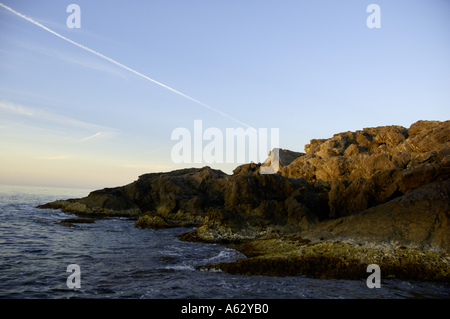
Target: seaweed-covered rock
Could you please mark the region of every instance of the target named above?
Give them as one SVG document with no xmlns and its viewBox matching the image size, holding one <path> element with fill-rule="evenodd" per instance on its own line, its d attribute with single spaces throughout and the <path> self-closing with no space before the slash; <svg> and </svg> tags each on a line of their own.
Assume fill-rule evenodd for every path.
<svg viewBox="0 0 450 319">
<path fill-rule="evenodd" d="M 313 243 L 297 235 L 277 238 L 255 240 L 233 247 L 248 257 L 234 262 L 211 264 L 196 267 L 200 270 L 218 270 L 234 274 L 276 276 L 292 276 L 303 275 L 326 279 L 336 279 L 359 280 L 368 278 L 367 267 L 374 263 L 380 267 L 383 278 L 393 278 L 419 280 L 435 282 L 450 282 L 450 255 L 419 249 L 410 249 L 402 246 L 394 247 L 368 247 L 361 244 L 353 244 L 338 242 L 325 242 Z"/>
</svg>

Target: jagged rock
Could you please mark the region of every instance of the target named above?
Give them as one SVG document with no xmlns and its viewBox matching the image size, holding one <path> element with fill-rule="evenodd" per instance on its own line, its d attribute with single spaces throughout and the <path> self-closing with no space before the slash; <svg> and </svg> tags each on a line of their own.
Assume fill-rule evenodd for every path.
<svg viewBox="0 0 450 319">
<path fill-rule="evenodd" d="M 228 175 L 218 170 L 214 170 L 208 167 L 200 168 L 186 169 L 165 173 L 157 173 L 141 175 L 137 181 L 122 187 L 108 188 L 91 192 L 87 197 L 80 199 L 72 199 L 68 201 L 57 201 L 38 207 L 60 209 L 81 216 L 134 216 L 141 215 L 145 212 L 153 212 L 164 218 L 191 221 L 201 221 L 206 211 L 205 207 L 223 205 L 223 191 Z"/>
<path fill-rule="evenodd" d="M 425 248 L 450 253 L 450 180 L 431 183 L 383 204 L 368 209 L 359 214 L 325 221 L 312 227 L 307 231 L 300 233 L 302 237 L 315 241 L 324 240 L 332 240 L 347 241 L 353 243 L 363 243 L 373 245 L 390 245 L 396 247 L 401 246 Z"/>
<path fill-rule="evenodd" d="M 257 238 L 269 234 L 298 232 L 303 229 L 307 229 L 312 225 L 319 222 L 322 217 L 328 215 L 328 208 L 325 200 L 315 193 L 313 188 L 303 179 L 292 179 L 284 177 L 279 174 L 261 175 L 258 171 L 247 175 L 235 175 L 229 178 L 224 193 L 224 206 L 220 208 L 210 209 L 201 227 L 182 237 L 184 240 L 233 242 Z"/>
<path fill-rule="evenodd" d="M 389 243 L 400 242 L 406 245 L 424 245 L 430 248 L 448 252 L 450 248 L 448 223 L 450 206 L 448 193 L 450 172 L 450 122 L 419 121 L 407 129 L 400 126 L 386 126 L 336 134 L 329 139 L 313 140 L 305 148 L 306 154 L 280 149 L 278 172 L 274 174 L 261 174 L 261 169 L 267 167 L 275 159 L 273 151 L 263 164 L 251 163 L 237 167 L 232 176 L 208 167 L 186 169 L 163 173 L 144 174 L 136 181 L 123 187 L 109 188 L 93 192 L 85 198 L 54 202 L 39 207 L 44 208 L 57 208 L 79 215 L 121 216 L 142 215 L 135 227 L 170 227 L 194 222 L 199 224 L 198 228 L 180 237 L 185 240 L 195 240 L 211 242 L 231 242 L 251 240 L 263 237 L 282 236 L 299 232 L 311 239 L 331 240 L 337 238 L 348 240 L 360 240 L 366 243 Z"/>
<path fill-rule="evenodd" d="M 165 218 L 155 213 L 151 213 L 147 212 L 148 213 L 143 214 L 141 218 L 135 223 L 135 227 L 142 228 L 151 228 L 155 229 L 166 228 L 181 227 L 185 227 L 198 226 L 198 223 L 193 222 L 189 222 L 178 220 L 174 220 Z"/>
<path fill-rule="evenodd" d="M 141 215 L 141 211 L 137 208 L 132 208 L 124 210 L 117 210 L 100 207 L 93 207 L 89 206 L 84 203 L 84 199 L 71 199 L 67 200 L 59 200 L 49 203 L 42 205 L 37 206 L 37 208 L 46 209 L 60 209 L 64 212 L 70 213 L 74 214 L 78 216 L 97 217 L 118 216 L 126 216 L 130 217 L 137 216 Z"/>
<path fill-rule="evenodd" d="M 277 156 L 275 149 L 269 152 L 268 158 L 262 163 L 254 164 L 256 163 L 244 164 L 239 166 L 232 172 L 236 175 L 244 175 L 259 171 L 261 173 L 261 167 L 266 168 L 266 169 L 272 166 L 277 168 L 275 173 L 281 171 L 281 169 L 291 163 L 297 158 L 305 155 L 305 153 L 294 152 L 289 150 L 281 149 L 277 149 Z M 272 164 L 272 162 L 276 159 L 278 165 Z"/>
<path fill-rule="evenodd" d="M 380 205 L 419 187 L 435 181 L 448 179 L 450 175 L 450 121 L 443 122 L 433 121 L 419 121 L 407 129 L 400 126 L 389 126 L 373 128 L 367 128 L 361 131 L 336 134 L 330 139 L 312 140 L 310 145 L 305 145 L 306 155 L 296 159 L 290 164 L 281 169 L 283 176 L 294 178 L 304 177 L 309 183 L 316 185 L 328 185 L 329 193 L 330 218 L 337 218 L 361 212 L 368 208 Z"/>
<path fill-rule="evenodd" d="M 256 164 L 252 162 L 253 163 L 248 164 L 244 164 L 239 166 L 234 170 L 233 171 L 234 175 L 246 175 L 254 172 L 259 171 L 260 167 L 261 167 L 261 163 Z"/>
<path fill-rule="evenodd" d="M 270 167 L 275 168 L 276 172 L 280 172 L 282 168 L 292 163 L 297 158 L 305 155 L 305 153 L 294 152 L 289 150 L 281 149 L 275 149 L 271 151 L 270 152 L 267 159 L 261 164 L 261 167 L 266 168 Z M 260 171 L 261 173 L 261 169 L 260 167 Z M 275 163 L 273 162 L 278 161 Z"/>
</svg>

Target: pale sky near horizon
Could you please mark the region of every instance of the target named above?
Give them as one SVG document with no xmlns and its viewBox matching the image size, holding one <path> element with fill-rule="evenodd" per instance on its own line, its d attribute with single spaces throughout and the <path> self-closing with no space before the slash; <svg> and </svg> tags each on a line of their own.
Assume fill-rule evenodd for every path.
<svg viewBox="0 0 450 319">
<path fill-rule="evenodd" d="M 61 35 L 219 111 L 227 116 L 192 101 L 79 47 L 0 7 L 0 184 L 69 187 L 95 189 L 125 185 L 134 181 L 140 174 L 207 165 L 230 173 L 239 164 L 173 163 L 170 150 L 179 142 L 171 140 L 171 133 L 182 126 L 193 132 L 195 120 L 202 120 L 203 129 L 218 128 L 225 134 L 226 128 L 244 127 L 232 118 L 255 128 L 279 128 L 281 148 L 302 152 L 311 139 L 332 137 L 336 133 L 386 125 L 409 126 L 419 120 L 450 120 L 450 0 L 398 0 L 394 1 L 362 0 L 169 0 L 130 1 L 72 0 L 0 0 L 5 5 Z M 381 10 L 381 28 L 368 29 L 366 21 L 370 14 L 366 10 L 370 4 L 378 4 Z M 81 28 L 68 28 L 66 21 L 70 14 L 66 9 L 72 3 L 79 5 L 81 12 Z"/>
</svg>

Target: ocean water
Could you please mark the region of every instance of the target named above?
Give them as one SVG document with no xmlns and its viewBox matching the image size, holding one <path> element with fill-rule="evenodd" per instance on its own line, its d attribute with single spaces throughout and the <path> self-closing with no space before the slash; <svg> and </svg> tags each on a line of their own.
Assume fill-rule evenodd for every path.
<svg viewBox="0 0 450 319">
<path fill-rule="evenodd" d="M 160 230 L 138 229 L 133 226 L 135 221 L 124 218 L 97 219 L 94 224 L 78 224 L 74 227 L 67 227 L 54 223 L 75 216 L 56 210 L 37 209 L 36 206 L 58 199 L 76 198 L 88 195 L 88 190 L 35 187 L 9 186 L 0 185 L 0 298 L 15 299 L 37 299 L 94 298 L 117 299 L 125 298 L 146 299 L 263 299 L 394 298 L 450 298 L 450 285 L 434 283 L 381 278 L 381 288 L 368 289 L 365 280 L 328 280 L 308 278 L 304 276 L 288 277 L 275 277 L 232 275 L 221 272 L 197 271 L 196 266 L 214 262 L 234 261 L 246 257 L 236 251 L 216 244 L 193 243 L 180 241 L 174 236 L 194 229 L 180 228 Z M 71 263 L 80 267 L 80 288 L 68 288 L 67 279 L 73 274 L 66 269 Z"/>
</svg>

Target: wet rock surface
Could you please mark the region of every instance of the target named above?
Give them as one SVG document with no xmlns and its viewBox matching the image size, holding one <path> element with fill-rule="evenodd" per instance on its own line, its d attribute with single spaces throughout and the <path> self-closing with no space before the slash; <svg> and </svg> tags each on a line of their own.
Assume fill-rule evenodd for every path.
<svg viewBox="0 0 450 319">
<path fill-rule="evenodd" d="M 53 202 L 39 207 L 58 209 L 80 216 L 141 216 L 134 226 L 144 228 L 179 227 L 197 225 L 196 229 L 180 236 L 181 240 L 223 243 L 255 243 L 259 241 L 272 244 L 280 253 L 284 251 L 278 242 L 289 241 L 286 236 L 298 236 L 311 245 L 340 242 L 355 248 L 391 250 L 391 254 L 403 246 L 411 257 L 416 252 L 444 254 L 438 265 L 444 270 L 450 249 L 450 122 L 418 121 L 408 129 L 400 126 L 388 126 L 364 129 L 360 131 L 339 133 L 328 139 L 312 140 L 305 148 L 305 154 L 281 149 L 277 174 L 260 174 L 261 168 L 269 166 L 274 159 L 272 151 L 265 163 L 239 165 L 231 176 L 209 167 L 186 169 L 163 173 L 144 174 L 136 181 L 125 186 L 95 191 L 85 198 Z M 288 251 L 296 256 L 295 268 L 303 269 L 302 273 L 312 275 L 311 265 L 322 264 L 335 265 L 318 271 L 323 274 L 337 267 L 351 269 L 361 264 L 362 257 L 354 252 L 348 256 L 349 263 L 343 263 L 339 256 L 330 257 L 324 252 L 312 258 L 304 265 L 305 259 L 299 263 L 301 252 Z M 254 273 L 291 274 L 289 257 L 277 256 L 272 268 L 277 270 L 258 271 Z M 261 245 L 265 257 L 257 262 L 266 264 L 275 260 L 269 245 Z M 437 275 L 416 276 L 425 280 L 443 280 Z M 341 273 L 334 278 L 358 276 L 350 271 Z M 403 256 L 398 263 L 394 262 L 384 267 L 401 267 Z M 252 262 L 249 258 L 239 262 L 243 265 Z M 330 253 L 338 246 L 330 245 Z M 421 270 L 427 274 L 431 268 Z M 441 272 L 448 278 L 448 271 Z M 235 267 L 220 265 L 228 269 Z M 277 241 L 267 241 L 269 237 Z"/>
<path fill-rule="evenodd" d="M 277 238 L 259 239 L 233 247 L 245 254 L 247 258 L 231 263 L 225 263 L 209 264 L 197 267 L 198 270 L 221 270 L 232 274 L 278 276 L 286 276 L 305 275 L 317 278 L 330 279 L 351 279 L 356 280 L 368 277 L 367 269 L 368 265 L 375 264 L 380 267 L 383 278 L 411 279 L 438 282 L 450 282 L 450 255 L 418 249 L 411 249 L 401 246 L 397 248 L 377 247 L 368 247 L 361 244 L 354 245 L 337 241 L 333 242 L 314 243 L 297 235 Z"/>
</svg>

